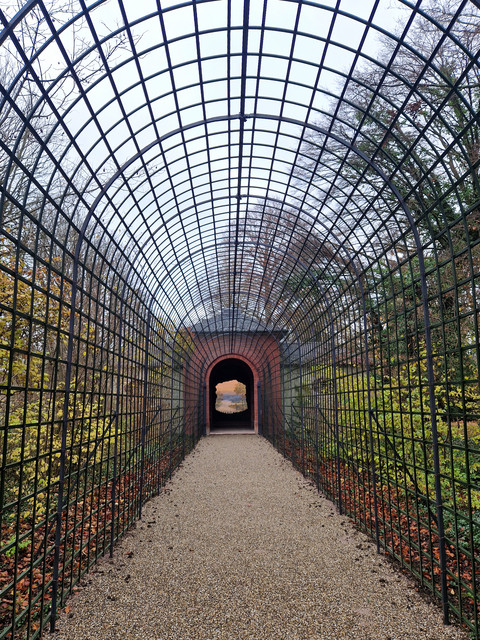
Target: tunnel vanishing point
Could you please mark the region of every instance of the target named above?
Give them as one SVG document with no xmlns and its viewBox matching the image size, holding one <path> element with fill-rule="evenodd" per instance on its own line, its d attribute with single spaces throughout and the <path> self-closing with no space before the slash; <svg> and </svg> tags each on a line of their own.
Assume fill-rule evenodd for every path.
<svg viewBox="0 0 480 640">
<path fill-rule="evenodd" d="M 115 544 L 141 515 L 144 502 L 158 492 L 199 439 L 215 431 L 234 428 L 264 436 L 374 541 L 440 603 L 445 623 L 455 618 L 478 639 L 480 570 L 480 175 L 480 9 L 477 0 L 185 0 L 0 0 L 0 499 L 0 638 L 37 638 L 54 627 L 57 613 L 98 558 L 115 552 Z M 231 379 L 245 385 L 245 407 L 235 415 L 216 410 L 215 386 Z"/>
</svg>

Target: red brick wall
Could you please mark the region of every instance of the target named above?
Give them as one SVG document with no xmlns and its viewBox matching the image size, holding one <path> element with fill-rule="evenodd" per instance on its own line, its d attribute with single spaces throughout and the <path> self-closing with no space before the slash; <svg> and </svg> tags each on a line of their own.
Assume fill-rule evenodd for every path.
<svg viewBox="0 0 480 640">
<path fill-rule="evenodd" d="M 264 430 L 267 423 L 274 424 L 281 420 L 281 410 L 280 350 L 276 337 L 271 334 L 250 334 L 242 333 L 236 336 L 226 335 L 194 335 L 194 352 L 185 370 L 184 393 L 186 424 L 187 433 L 191 433 L 198 426 L 192 422 L 199 413 L 199 409 L 203 413 L 204 384 L 207 389 L 207 400 L 209 396 L 209 375 L 215 365 L 222 360 L 229 358 L 237 358 L 248 364 L 253 372 L 254 380 L 254 426 L 257 433 L 259 412 L 257 404 L 257 382 L 260 382 L 261 395 L 266 398 L 268 409 L 268 415 L 262 415 L 262 423 Z M 207 425 L 209 423 L 208 399 L 207 401 Z"/>
</svg>

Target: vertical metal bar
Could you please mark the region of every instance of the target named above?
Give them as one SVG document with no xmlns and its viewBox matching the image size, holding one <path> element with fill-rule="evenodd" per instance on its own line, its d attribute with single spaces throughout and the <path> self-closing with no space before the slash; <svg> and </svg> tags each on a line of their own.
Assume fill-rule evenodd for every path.
<svg viewBox="0 0 480 640">
<path fill-rule="evenodd" d="M 78 288 L 78 276 L 79 246 L 77 246 L 73 271 L 70 307 L 69 330 L 67 351 L 65 385 L 65 390 L 62 421 L 62 431 L 60 461 L 57 503 L 56 520 L 52 582 L 52 599 L 50 625 L 50 629 L 52 633 L 55 631 L 57 610 L 59 566 L 60 562 L 61 524 L 62 524 L 63 498 L 65 479 L 66 461 L 67 435 L 69 419 L 69 408 L 70 392 L 72 369 L 73 349 L 75 322 L 75 312 Z"/>
<path fill-rule="evenodd" d="M 160 395 L 159 399 L 160 407 L 160 453 L 160 462 L 162 462 L 164 451 L 164 413 L 163 409 L 164 385 L 163 383 L 164 371 L 165 341 L 165 328 L 160 328 L 160 324 L 156 321 L 156 328 L 155 332 L 161 348 L 160 361 L 160 389 L 159 391 Z M 163 472 L 163 465 L 160 464 L 157 482 L 157 492 L 159 492 L 164 481 Z"/>
<path fill-rule="evenodd" d="M 336 347 L 334 323 L 330 305 L 329 307 L 331 333 L 332 365 L 334 396 L 334 414 L 335 428 L 336 450 L 337 477 L 338 487 L 338 502 L 339 514 L 343 513 L 341 482 L 340 444 L 338 412 L 338 400 L 337 377 Z M 318 460 L 318 449 L 317 451 L 317 462 Z"/>
<path fill-rule="evenodd" d="M 174 366 L 175 352 L 173 344 L 171 347 L 171 368 L 170 391 L 170 414 L 169 437 L 169 450 L 170 454 L 169 463 L 169 477 L 172 478 L 173 466 L 173 419 L 176 412 L 174 409 Z"/>
<path fill-rule="evenodd" d="M 299 351 L 299 367 L 300 389 L 300 417 L 301 439 L 301 445 L 302 455 L 301 459 L 302 469 L 302 474 L 305 475 L 305 449 L 304 426 L 303 396 L 303 372 L 302 349 L 302 345 L 299 341 L 298 353 Z"/>
<path fill-rule="evenodd" d="M 318 395 L 315 399 L 316 406 L 315 417 L 315 444 L 316 456 L 315 461 L 316 465 L 315 470 L 315 483 L 318 491 L 320 486 L 319 479 L 319 425 L 318 412 L 319 414 L 318 407 Z"/>
<path fill-rule="evenodd" d="M 138 518 L 141 519 L 142 514 L 144 479 L 145 463 L 145 440 L 146 422 L 147 402 L 148 386 L 149 364 L 150 332 L 151 314 L 150 307 L 148 311 L 146 324 L 145 343 L 144 381 L 143 387 L 142 420 L 141 443 L 141 457 L 140 480 L 139 511 Z"/>
<path fill-rule="evenodd" d="M 110 534 L 109 557 L 113 558 L 113 553 L 115 537 L 116 498 L 118 466 L 118 441 L 119 429 L 120 409 L 121 387 L 123 352 L 123 340 L 124 306 L 126 284 L 122 290 L 119 318 L 118 341 L 117 366 L 116 404 L 115 418 L 114 437 L 113 474 L 112 480 L 111 495 L 111 527 Z"/>
<path fill-rule="evenodd" d="M 184 459 L 186 454 L 186 425 L 185 410 L 178 414 L 181 416 L 181 421 L 180 423 L 182 427 L 181 434 L 182 432 L 182 459 Z M 179 375 L 178 386 L 178 404 L 179 410 L 182 402 L 181 398 L 182 376 Z M 185 407 L 182 408 L 185 409 Z"/>
<path fill-rule="evenodd" d="M 441 580 L 441 592 L 444 624 L 449 624 L 449 607 L 447 577 L 446 543 L 445 538 L 440 462 L 437 422 L 435 394 L 435 384 L 433 364 L 433 351 L 431 337 L 431 328 L 428 304 L 428 293 L 423 250 L 419 249 L 418 253 L 421 283 L 423 313 L 425 326 L 425 341 L 427 361 L 427 368 L 429 395 L 429 404 L 431 417 L 433 454 L 437 519 L 438 527 Z M 432 570 L 432 583 L 435 576 Z"/>
<path fill-rule="evenodd" d="M 285 415 L 286 407 L 286 401 L 285 397 L 286 383 L 285 377 L 286 371 L 285 372 L 286 367 L 285 365 L 284 358 L 281 357 L 280 363 L 281 381 L 281 389 L 282 411 L 282 430 L 283 434 L 279 434 L 280 436 L 283 435 L 283 441 L 285 444 L 286 413 Z M 282 455 L 285 455 L 284 450 Z M 279 439 L 277 438 L 277 444 Z M 283 450 L 285 447 L 283 444 Z"/>
<path fill-rule="evenodd" d="M 257 402 L 258 424 L 258 434 L 261 435 L 263 434 L 262 415 L 262 406 L 261 401 L 262 403 L 261 385 L 260 381 L 257 381 Z"/>
<path fill-rule="evenodd" d="M 202 409 L 203 413 L 202 417 L 203 423 L 202 430 L 202 434 L 204 437 L 207 433 L 207 386 L 205 381 L 203 384 L 203 404 Z"/>
<path fill-rule="evenodd" d="M 378 506 L 377 479 L 374 452 L 373 424 L 372 415 L 371 390 L 369 353 L 367 312 L 365 292 L 361 278 L 359 276 L 358 281 L 361 290 L 362 302 L 363 324 L 364 343 L 365 353 L 365 368 L 367 380 L 367 396 L 368 418 L 369 440 L 370 460 L 370 464 L 372 476 L 372 481 L 374 508 L 374 523 L 376 543 L 377 553 L 380 553 L 380 538 L 379 529 Z"/>
<path fill-rule="evenodd" d="M 287 421 L 288 420 L 284 419 L 283 440 L 283 456 L 286 457 L 286 443 L 287 425 Z M 289 388 L 289 392 L 291 396 L 291 367 L 290 354 L 288 354 L 288 372 L 290 381 Z M 289 402 L 290 418 L 290 423 L 291 421 L 291 408 L 292 402 L 291 397 Z"/>
</svg>

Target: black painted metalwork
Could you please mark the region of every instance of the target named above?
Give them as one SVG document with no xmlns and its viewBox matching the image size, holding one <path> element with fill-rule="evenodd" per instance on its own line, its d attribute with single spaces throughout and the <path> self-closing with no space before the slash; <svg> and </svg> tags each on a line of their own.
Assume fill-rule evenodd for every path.
<svg viewBox="0 0 480 640">
<path fill-rule="evenodd" d="M 479 317 L 480 253 L 479 5 L 472 0 L 366 0 L 362 2 L 299 0 L 189 0 L 184 3 L 119 0 L 18 0 L 0 3 L 0 431 L 1 445 L 0 638 L 38 638 L 47 627 L 54 629 L 57 613 L 87 571 L 141 515 L 144 502 L 160 491 L 179 463 L 209 429 L 208 371 L 223 358 L 242 360 L 252 373 L 256 429 L 297 466 L 396 562 L 442 603 L 445 623 L 454 615 L 479 638 L 480 518 L 480 446 Z"/>
</svg>

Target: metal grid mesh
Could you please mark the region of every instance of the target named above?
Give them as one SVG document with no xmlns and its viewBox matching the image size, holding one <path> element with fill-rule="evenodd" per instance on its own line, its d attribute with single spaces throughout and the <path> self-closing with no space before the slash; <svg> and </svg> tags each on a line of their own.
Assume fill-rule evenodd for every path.
<svg viewBox="0 0 480 640">
<path fill-rule="evenodd" d="M 88 569 L 141 514 L 143 502 L 155 493 L 214 420 L 208 374 L 222 359 L 234 357 L 251 365 L 253 423 L 388 553 L 442 601 L 446 621 L 452 612 L 479 637 L 477 587 L 480 543 L 480 414 L 478 304 L 480 257 L 478 5 L 470 0 L 420 1 L 195 0 L 177 5 L 159 0 L 35 1 L 0 2 L 0 198 L 0 257 L 1 637 L 38 637 Z"/>
</svg>

